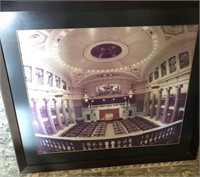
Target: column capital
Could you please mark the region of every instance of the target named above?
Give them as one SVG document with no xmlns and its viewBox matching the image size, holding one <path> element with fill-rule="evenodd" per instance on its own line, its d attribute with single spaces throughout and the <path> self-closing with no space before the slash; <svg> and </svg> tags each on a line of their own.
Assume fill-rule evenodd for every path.
<svg viewBox="0 0 200 177">
<path fill-rule="evenodd" d="M 155 85 L 150 88 L 152 89 L 157 89 L 161 86 Z"/>
<path fill-rule="evenodd" d="M 46 104 L 49 103 L 50 99 L 43 98 L 43 102 L 44 100 Z"/>
<path fill-rule="evenodd" d="M 167 88 L 164 89 L 168 92 L 173 88 L 171 87 Z"/>
<path fill-rule="evenodd" d="M 34 104 L 35 103 L 39 101 L 35 98 L 31 98 L 31 100 Z"/>
<path fill-rule="evenodd" d="M 53 100 L 55 104 L 57 102 L 56 98 L 52 98 L 52 102 Z"/>
<path fill-rule="evenodd" d="M 68 100 L 66 99 L 62 99 L 61 102 L 62 103 Z"/>
<path fill-rule="evenodd" d="M 183 84 L 179 84 L 181 85 L 177 85 L 176 88 L 179 89 L 183 87 Z"/>
<path fill-rule="evenodd" d="M 161 93 L 163 90 L 163 88 L 161 88 L 157 90 L 159 91 L 157 92 Z"/>
</svg>

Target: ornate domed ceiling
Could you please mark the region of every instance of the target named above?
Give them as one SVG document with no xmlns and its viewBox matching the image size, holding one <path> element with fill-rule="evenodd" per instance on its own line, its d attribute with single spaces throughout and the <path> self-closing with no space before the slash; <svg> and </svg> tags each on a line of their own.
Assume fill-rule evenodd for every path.
<svg viewBox="0 0 200 177">
<path fill-rule="evenodd" d="M 150 33 L 146 30 L 140 27 L 123 27 L 119 28 L 95 28 L 75 29 L 69 30 L 61 30 L 57 33 L 50 36 L 52 42 L 49 46 L 49 51 L 56 51 L 55 57 L 59 57 L 68 67 L 84 70 L 91 70 L 95 72 L 99 71 L 103 72 L 107 70 L 112 71 L 117 69 L 124 68 L 129 66 L 133 66 L 142 61 L 153 55 L 157 49 L 157 45 L 156 32 L 154 35 Z"/>
<path fill-rule="evenodd" d="M 64 74 L 69 76 L 73 84 L 80 84 L 83 79 L 90 78 L 94 79 L 103 74 L 108 73 L 115 78 L 126 78 L 134 81 L 139 80 L 144 80 L 145 73 L 149 65 L 155 63 L 157 59 L 156 56 L 161 56 L 165 51 L 170 43 L 173 47 L 173 43 L 180 41 L 181 38 L 185 38 L 183 34 L 188 34 L 197 31 L 196 25 L 190 26 L 163 26 L 141 27 L 113 27 L 91 28 L 60 29 L 42 30 L 19 31 L 20 45 L 23 51 L 29 51 L 28 53 L 24 52 L 22 58 L 30 58 L 30 50 L 32 50 L 33 55 L 38 52 L 37 57 L 39 61 L 45 61 L 45 62 Z"/>
</svg>

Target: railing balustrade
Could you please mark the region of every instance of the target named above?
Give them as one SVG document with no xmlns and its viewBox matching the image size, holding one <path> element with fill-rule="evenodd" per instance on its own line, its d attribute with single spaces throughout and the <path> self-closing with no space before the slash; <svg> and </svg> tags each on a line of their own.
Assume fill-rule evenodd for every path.
<svg viewBox="0 0 200 177">
<path fill-rule="evenodd" d="M 123 148 L 127 148 L 141 146 L 157 145 L 162 144 L 178 143 L 179 139 L 179 136 L 181 128 L 181 122 L 177 122 L 179 123 L 157 130 L 156 130 L 138 135 L 133 136 L 103 139 L 90 139 L 90 138 L 83 140 L 84 139 L 78 140 L 60 139 L 52 137 L 47 137 L 39 135 L 36 135 L 36 137 L 38 148 L 39 153 L 44 153 L 68 151 L 74 151 L 95 150 L 106 149 Z"/>
</svg>

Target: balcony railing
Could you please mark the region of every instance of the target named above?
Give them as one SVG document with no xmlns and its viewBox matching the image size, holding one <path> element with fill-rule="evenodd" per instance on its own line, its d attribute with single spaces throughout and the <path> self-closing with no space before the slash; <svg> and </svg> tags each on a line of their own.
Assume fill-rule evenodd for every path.
<svg viewBox="0 0 200 177">
<path fill-rule="evenodd" d="M 47 153 L 73 151 L 97 150 L 104 149 L 123 148 L 127 148 L 139 146 L 146 146 L 155 145 L 168 144 L 177 143 L 179 142 L 181 126 L 182 122 L 177 122 L 177 123 L 158 130 L 154 130 L 150 132 L 141 134 L 139 135 L 114 138 L 102 139 L 93 139 L 87 138 L 79 140 L 71 139 L 66 139 L 62 138 L 62 139 L 51 137 L 46 137 L 43 135 L 36 135 L 37 144 L 39 153 Z"/>
</svg>

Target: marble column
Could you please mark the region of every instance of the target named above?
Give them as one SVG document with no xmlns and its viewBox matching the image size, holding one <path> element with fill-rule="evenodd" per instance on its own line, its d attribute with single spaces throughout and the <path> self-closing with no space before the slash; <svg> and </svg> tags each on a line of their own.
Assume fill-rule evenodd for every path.
<svg viewBox="0 0 200 177">
<path fill-rule="evenodd" d="M 56 99 L 55 98 L 53 99 L 54 103 L 54 108 L 56 112 L 56 116 L 58 121 L 58 124 L 61 131 L 63 128 L 62 122 L 61 118 L 58 104 Z"/>
<path fill-rule="evenodd" d="M 75 115 L 73 105 L 73 101 L 71 100 L 67 100 L 67 104 L 69 116 L 69 122 L 71 123 L 75 123 L 76 122 L 75 119 Z"/>
<path fill-rule="evenodd" d="M 175 101 L 174 108 L 171 120 L 171 123 L 175 121 L 177 117 L 179 109 L 180 97 L 181 93 L 181 89 L 182 85 L 178 85 L 180 86 L 176 87 L 176 97 Z"/>
<path fill-rule="evenodd" d="M 143 109 L 144 117 L 146 115 L 147 109 L 147 105 L 146 107 L 147 103 L 147 93 L 145 93 L 144 100 L 144 105 Z M 125 103 L 125 108 L 126 106 L 126 101 Z"/>
<path fill-rule="evenodd" d="M 155 120 L 159 120 L 160 114 L 161 103 L 162 97 L 162 90 L 164 89 L 160 89 L 159 91 L 158 89 L 158 100 L 157 107 Z"/>
<path fill-rule="evenodd" d="M 144 103 L 143 112 L 145 116 L 146 110 L 146 93 L 144 96 Z M 126 108 L 126 104 L 125 102 L 125 106 Z"/>
<path fill-rule="evenodd" d="M 48 99 L 44 99 L 47 111 L 48 119 L 54 135 L 55 134 L 57 133 L 57 130 L 56 130 L 52 115 L 49 103 L 50 100 Z"/>
<path fill-rule="evenodd" d="M 62 111 L 64 118 L 65 125 L 68 126 L 69 124 L 69 115 L 66 110 L 66 103 L 65 105 L 66 101 L 67 100 L 62 100 L 61 107 L 62 107 Z"/>
<path fill-rule="evenodd" d="M 167 114 L 168 114 L 169 105 L 170 97 L 170 93 L 171 87 L 167 88 L 166 90 L 167 94 L 166 92 L 166 97 L 164 111 L 162 119 L 162 123 L 166 123 Z"/>
<path fill-rule="evenodd" d="M 151 104 L 150 114 L 150 118 L 153 118 L 154 114 L 155 104 L 155 94 L 153 92 Z"/>
<path fill-rule="evenodd" d="M 39 125 L 41 129 L 41 133 L 45 135 L 49 135 L 48 134 L 44 125 L 42 115 L 41 117 L 41 113 L 39 109 L 38 102 L 36 99 L 31 99 L 31 100 L 33 103 L 37 118 L 38 122 Z"/>
<path fill-rule="evenodd" d="M 150 98 L 150 92 L 147 92 L 146 95 L 145 109 L 145 116 L 149 116 L 149 112 Z"/>
</svg>

